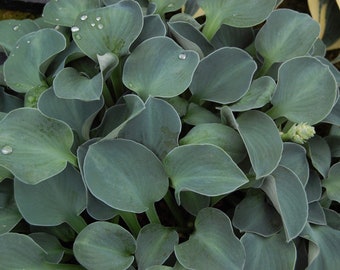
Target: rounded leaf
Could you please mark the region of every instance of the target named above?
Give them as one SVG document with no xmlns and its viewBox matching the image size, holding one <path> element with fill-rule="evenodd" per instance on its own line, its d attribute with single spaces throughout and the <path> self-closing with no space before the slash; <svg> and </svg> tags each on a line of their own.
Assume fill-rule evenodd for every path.
<svg viewBox="0 0 340 270">
<path fill-rule="evenodd" d="M 22 108 L 11 111 L 0 123 L 0 165 L 11 171 L 13 175 L 25 183 L 32 184 L 36 184 L 57 174 L 64 170 L 68 162 L 75 164 L 75 157 L 70 150 L 73 143 L 73 134 L 71 128 L 64 123 L 58 120 L 46 117 L 37 110 L 29 108 Z"/>
<path fill-rule="evenodd" d="M 126 230 L 119 225 L 107 222 L 94 222 L 81 231 L 75 240 L 73 248 L 74 254 L 76 258 L 86 269 L 93 270 L 101 269 L 104 270 L 128 269 L 135 259 L 133 255 L 136 249 L 136 242 L 132 235 Z"/>
<path fill-rule="evenodd" d="M 124 211 L 138 213 L 145 212 L 155 202 L 163 198 L 167 191 L 168 187 L 168 178 L 159 159 L 146 147 L 138 143 L 129 140 L 119 139 L 113 140 L 103 140 L 90 146 L 85 158 L 83 171 L 85 180 L 89 189 L 93 195 L 113 208 Z"/>
<path fill-rule="evenodd" d="M 190 144 L 174 148 L 165 158 L 163 162 L 166 170 L 171 180 L 172 185 L 175 189 L 175 193 L 177 202 L 180 203 L 180 191 L 192 191 L 207 196 L 216 196 L 230 193 L 249 181 L 241 170 L 226 152 L 214 145 L 209 144 L 195 145 Z"/>
<path fill-rule="evenodd" d="M 227 265 L 231 269 L 243 269 L 245 261 L 245 252 L 241 243 L 235 235 L 234 235 L 230 220 L 222 211 L 214 208 L 205 208 L 199 212 L 195 221 L 195 232 L 190 237 L 188 241 L 184 242 L 179 245 L 175 246 L 175 255 L 179 262 L 186 268 L 200 270 L 212 269 L 217 270 L 225 270 Z"/>
<path fill-rule="evenodd" d="M 195 99 L 200 100 L 206 100 L 222 104 L 226 104 L 237 101 L 239 99 L 246 93 L 250 86 L 253 75 L 257 67 L 256 63 L 249 54 L 242 50 L 237 48 L 224 47 L 215 51 L 202 59 L 195 71 L 192 81 L 189 88 Z"/>
<path fill-rule="evenodd" d="M 123 82 L 125 86 L 134 91 L 144 99 L 146 99 L 150 96 L 159 97 L 173 97 L 177 96 L 185 91 L 191 82 L 193 73 L 199 62 L 199 57 L 197 53 L 193 51 L 188 51 L 184 50 L 171 39 L 167 37 L 153 37 L 141 43 L 131 54 L 126 60 L 123 71 Z"/>
<path fill-rule="evenodd" d="M 267 113 L 274 118 L 282 116 L 293 122 L 299 123 L 306 122 L 310 125 L 316 124 L 324 119 L 331 111 L 337 97 L 337 84 L 334 77 L 328 68 L 315 58 L 311 57 L 298 57 L 287 61 L 280 66 L 278 73 L 278 82 L 276 90 L 271 101 L 273 108 Z"/>
</svg>

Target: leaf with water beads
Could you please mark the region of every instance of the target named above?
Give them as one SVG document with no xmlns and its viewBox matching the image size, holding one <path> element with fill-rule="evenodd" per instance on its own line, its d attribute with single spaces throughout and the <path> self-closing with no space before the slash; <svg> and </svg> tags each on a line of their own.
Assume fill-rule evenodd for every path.
<svg viewBox="0 0 340 270">
<path fill-rule="evenodd" d="M 0 156 L 0 165 L 5 168 L 11 171 L 15 177 L 28 184 L 36 184 L 57 174 L 65 168 L 68 161 L 76 166 L 76 159 L 70 150 L 73 143 L 73 134 L 71 128 L 64 123 L 58 120 L 46 117 L 37 110 L 29 108 L 21 108 L 12 111 L 6 115 L 4 119 L 0 122 L 0 145 L 1 149 Z"/>
<path fill-rule="evenodd" d="M 107 53 L 112 53 L 118 56 L 125 55 L 129 52 L 129 47 L 139 35 L 143 26 L 143 19 L 142 10 L 136 1 L 122 1 L 112 5 L 100 8 L 89 10 L 80 14 L 71 29 L 73 38 L 80 49 L 87 55 L 95 61 L 97 61 L 97 55 L 103 55 Z"/>
</svg>

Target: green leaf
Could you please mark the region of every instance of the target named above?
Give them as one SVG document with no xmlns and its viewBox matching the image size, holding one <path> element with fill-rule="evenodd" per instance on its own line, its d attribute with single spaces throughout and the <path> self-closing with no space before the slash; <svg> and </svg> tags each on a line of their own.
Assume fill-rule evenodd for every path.
<svg viewBox="0 0 340 270">
<path fill-rule="evenodd" d="M 330 168 L 328 173 L 328 177 L 322 181 L 322 185 L 326 188 L 328 198 L 335 201 L 340 202 L 340 162 L 336 163 Z"/>
<path fill-rule="evenodd" d="M 179 0 L 175 1 L 171 0 L 151 0 L 148 2 L 153 3 L 157 6 L 156 7 L 155 13 L 157 13 L 164 17 L 164 14 L 168 12 L 175 11 L 179 9 L 184 5 L 186 1 L 184 0 Z"/>
<path fill-rule="evenodd" d="M 65 49 L 66 45 L 66 40 L 64 36 L 56 30 L 50 29 L 41 29 L 41 30 L 27 34 L 18 41 L 15 48 L 11 52 L 9 57 L 4 64 L 4 75 L 7 86 L 16 91 L 16 92 L 25 93 L 34 88 L 47 88 L 47 83 L 46 85 L 44 74 L 49 64 L 55 55 Z"/>
<path fill-rule="evenodd" d="M 189 191 L 183 191 L 185 192 L 181 192 L 180 196 L 181 206 L 189 213 L 194 216 L 197 216 L 198 212 L 204 208 L 208 207 L 210 205 L 210 201 L 211 201 L 209 197 L 196 193 Z"/>
<path fill-rule="evenodd" d="M 181 121 L 175 109 L 165 101 L 151 97 L 149 97 L 145 104 L 145 109 L 138 115 L 126 124 L 119 133 L 119 137 L 132 140 L 143 144 L 151 150 L 162 160 L 168 152 L 178 145 L 178 140 L 181 129 Z"/>
<path fill-rule="evenodd" d="M 68 166 L 63 172 L 49 179 L 35 185 L 25 184 L 15 178 L 14 185 L 14 192 L 17 205 L 20 212 L 27 222 L 33 225 L 44 226 L 55 226 L 60 224 L 66 222 L 77 231 L 82 224 L 82 220 L 79 216 L 82 211 L 86 208 L 86 189 L 79 173 L 72 166 Z"/>
<path fill-rule="evenodd" d="M 0 111 L 3 112 L 7 113 L 17 108 L 23 107 L 24 104 L 23 103 L 22 99 L 19 98 L 10 94 L 6 93 L 3 87 L 0 87 Z"/>
<path fill-rule="evenodd" d="M 308 142 L 308 152 L 312 162 L 314 168 L 317 169 L 320 174 L 325 178 L 329 170 L 331 163 L 331 152 L 330 148 L 325 139 L 317 135 L 313 136 Z"/>
<path fill-rule="evenodd" d="M 248 182 L 247 178 L 238 166 L 234 162 L 229 155 L 220 148 L 210 144 L 203 145 L 185 145 L 174 148 L 165 158 L 163 162 L 166 170 L 171 180 L 172 185 L 175 189 L 175 193 L 177 202 L 180 203 L 180 191 L 192 191 L 196 193 L 208 196 L 216 196 L 230 193 L 232 192 L 244 184 Z"/>
<path fill-rule="evenodd" d="M 264 64 L 268 66 L 268 69 L 274 62 L 282 62 L 298 56 L 306 55 L 312 47 L 318 36 L 320 31 L 318 23 L 312 19 L 309 15 L 288 9 L 279 9 L 272 12 L 267 21 L 257 34 L 255 41 L 256 50 L 264 59 Z M 307 64 L 299 66 L 307 67 Z M 300 69 L 301 72 L 304 69 Z"/>
<path fill-rule="evenodd" d="M 46 115 L 63 121 L 69 125 L 72 129 L 76 131 L 79 137 L 83 140 L 89 140 L 89 134 L 92 123 L 99 110 L 103 107 L 104 103 L 103 97 L 97 101 L 93 101 L 87 102 L 79 100 L 73 99 L 62 99 L 57 97 L 54 93 L 53 89 L 49 89 L 44 92 L 41 96 L 38 103 L 38 107 L 40 111 Z"/>
<path fill-rule="evenodd" d="M 124 85 L 139 95 L 145 100 L 150 96 L 159 97 L 174 97 L 184 92 L 189 85 L 192 79 L 193 73 L 199 62 L 199 58 L 196 52 L 184 50 L 171 39 L 167 37 L 153 37 L 141 43 L 131 54 L 126 60 L 123 71 L 123 81 Z"/>
<path fill-rule="evenodd" d="M 304 147 L 300 145 L 295 143 L 285 142 L 283 145 L 283 150 L 282 157 L 279 164 L 282 166 L 286 167 L 293 171 L 299 178 L 304 187 L 305 186 L 306 186 L 309 176 L 309 166 L 308 161 L 306 157 L 306 151 Z"/>
<path fill-rule="evenodd" d="M 307 197 L 301 182 L 297 176 L 290 170 L 284 167 L 279 166 L 271 175 L 266 177 L 264 182 L 261 187 L 270 199 L 276 210 L 280 213 L 284 227 L 287 243 L 298 236 L 306 225 L 308 214 L 308 208 Z"/>
<path fill-rule="evenodd" d="M 187 110 L 185 116 L 183 117 L 183 121 L 188 124 L 193 125 L 197 125 L 205 123 L 219 123 L 221 122 L 218 116 L 217 117 L 214 113 L 207 109 L 194 103 L 190 103 L 187 108 Z"/>
<path fill-rule="evenodd" d="M 238 101 L 230 106 L 230 110 L 238 112 L 239 111 L 245 111 L 253 109 L 260 108 L 269 103 L 274 92 L 276 87 L 275 81 L 269 76 L 265 76 L 257 79 L 252 82 L 249 89 L 245 95 Z"/>
<path fill-rule="evenodd" d="M 276 233 L 280 230 L 282 226 L 280 217 L 274 208 L 266 202 L 265 194 L 262 192 L 255 191 L 257 192 L 249 192 L 243 200 L 236 206 L 234 215 L 233 220 L 233 225 L 237 228 L 242 232 L 249 232 L 257 234 L 266 237 L 270 236 Z"/>
<path fill-rule="evenodd" d="M 132 235 L 126 230 L 119 225 L 107 222 L 94 222 L 81 231 L 74 243 L 73 250 L 76 258 L 87 270 L 102 269 L 112 270 L 121 269 L 126 269 L 133 263 L 134 259 L 133 253 L 136 251 L 136 242 Z"/>
<path fill-rule="evenodd" d="M 233 233 L 231 223 L 227 215 L 215 208 L 206 208 L 201 210 L 197 216 L 195 223 L 195 232 L 190 236 L 189 240 L 180 244 L 175 247 L 175 255 L 179 262 L 185 267 L 189 269 L 206 270 L 206 269 L 225 270 L 227 265 L 231 269 L 243 269 L 245 261 L 245 252 L 241 243 Z"/>
<path fill-rule="evenodd" d="M 232 159 L 237 163 L 241 161 L 245 158 L 245 147 L 241 138 L 239 134 L 235 130 L 228 126 L 218 123 L 204 123 L 194 126 L 180 141 L 180 145 L 193 144 L 212 144 L 220 147 L 229 154 Z"/>
<path fill-rule="evenodd" d="M 163 198 L 167 191 L 168 187 L 168 179 L 161 163 L 157 157 L 146 147 L 138 143 L 129 140 L 121 139 L 103 140 L 90 146 L 84 161 L 84 177 L 88 187 L 93 195 L 110 206 L 116 209 L 129 212 L 139 213 L 147 211 L 155 202 Z"/>
<path fill-rule="evenodd" d="M 13 50 L 15 47 L 16 42 L 23 36 L 27 34 L 38 30 L 39 28 L 37 24 L 32 20 L 28 19 L 20 20 L 11 19 L 7 19 L 5 20 L 1 20 L 0 23 L 0 38 L 1 36 L 0 45 L 1 47 L 9 52 Z"/>
<path fill-rule="evenodd" d="M 274 122 L 265 114 L 259 111 L 246 111 L 237 118 L 238 130 L 246 147 L 250 160 L 257 179 L 270 174 L 278 165 L 279 161 L 280 161 L 283 149 L 283 144 L 277 128 Z"/>
<path fill-rule="evenodd" d="M 129 47 L 138 36 L 142 30 L 143 22 L 142 10 L 136 1 L 121 1 L 115 4 L 100 8 L 88 10 L 79 14 L 72 28 L 71 29 L 73 38 L 80 49 L 93 60 L 97 62 L 97 55 L 103 55 L 106 53 L 112 53 L 118 56 L 129 54 Z"/>
<path fill-rule="evenodd" d="M 295 265 L 297 257 L 297 253 L 296 248 L 293 242 L 286 243 L 284 237 L 282 233 L 274 235 L 268 238 L 264 238 L 255 234 L 247 233 L 242 236 L 241 241 L 244 246 L 246 254 L 246 260 L 244 269 L 247 270 L 254 269 L 254 265 L 258 269 L 266 269 L 277 270 L 282 269 L 289 270 L 294 270 Z"/>
<path fill-rule="evenodd" d="M 226 104 L 237 101 L 239 99 L 246 93 L 250 86 L 252 78 L 257 66 L 254 60 L 250 56 L 250 55 L 241 49 L 235 48 L 224 47 L 213 52 L 203 59 L 201 61 L 196 69 L 191 83 L 189 88 L 195 99 L 201 101 L 205 100 L 215 102 L 222 104 Z"/>
<path fill-rule="evenodd" d="M 8 232 L 12 230 L 19 222 L 22 218 L 21 214 L 20 213 L 17 208 L 17 206 L 14 199 L 13 190 L 13 181 L 11 180 L 5 180 L 0 183 L 0 222 L 1 226 L 0 227 L 0 235 Z"/>
<path fill-rule="evenodd" d="M 278 85 L 271 101 L 274 107 L 267 112 L 275 119 L 283 115 L 289 120 L 297 123 L 306 122 L 310 125 L 316 124 L 322 120 L 328 115 L 332 108 L 337 96 L 337 85 L 333 75 L 329 70 L 329 68 L 321 63 L 316 59 L 312 57 L 298 57 L 287 61 L 280 66 L 278 73 Z"/>
<path fill-rule="evenodd" d="M 340 262 L 340 257 L 338 256 L 338 252 L 340 248 L 340 231 L 332 228 L 328 226 L 315 226 L 307 224 L 304 230 L 300 236 L 310 241 L 309 244 L 308 267 L 309 270 L 316 270 L 323 269 L 336 270 Z"/>
<path fill-rule="evenodd" d="M 229 0 L 231 1 L 217 0 L 213 1 L 209 0 L 197 0 L 197 2 L 204 11 L 206 16 L 206 22 L 204 27 L 203 32 L 209 40 L 213 37 L 222 24 L 225 24 L 236 27 L 247 27 L 254 26 L 264 21 L 269 15 L 272 11 L 276 4 L 276 0 L 255 0 L 251 1 L 243 0 Z"/>
<path fill-rule="evenodd" d="M 53 176 L 61 172 L 66 167 L 67 162 L 76 165 L 76 159 L 70 150 L 73 142 L 73 134 L 71 129 L 63 122 L 45 116 L 35 109 L 27 108 L 22 108 L 11 111 L 0 123 L 0 145 L 1 149 L 0 160 L 0 165 L 11 171 L 15 177 L 28 184 L 36 184 Z"/>
<path fill-rule="evenodd" d="M 308 223 L 312 224 L 323 225 L 327 225 L 325 214 L 321 205 L 320 202 L 313 202 L 308 204 Z"/>
<path fill-rule="evenodd" d="M 142 270 L 146 269 L 151 266 L 155 265 L 159 265 L 163 264 L 173 251 L 176 244 L 178 244 L 178 235 L 176 231 L 172 229 L 164 227 L 159 224 L 148 224 L 141 229 L 138 235 L 137 240 L 137 248 L 135 253 L 138 269 Z"/>
<path fill-rule="evenodd" d="M 309 203 L 319 201 L 321 197 L 322 193 L 321 180 L 318 173 L 314 170 L 311 170 L 310 172 L 308 181 L 306 187 L 305 185 L 305 189 L 307 197 Z"/>
<path fill-rule="evenodd" d="M 44 7 L 43 13 L 42 15 L 45 21 L 52 24 L 57 25 L 66 26 L 70 27 L 73 26 L 79 14 L 80 13 L 87 10 L 92 9 L 98 8 L 100 6 L 98 0 L 92 1 L 94 0 L 76 0 L 71 2 L 67 0 L 59 0 L 57 1 L 49 1 Z"/>
</svg>

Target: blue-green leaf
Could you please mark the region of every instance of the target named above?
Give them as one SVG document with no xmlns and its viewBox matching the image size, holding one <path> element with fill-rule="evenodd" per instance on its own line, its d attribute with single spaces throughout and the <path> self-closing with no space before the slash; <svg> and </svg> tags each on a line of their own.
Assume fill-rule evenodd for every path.
<svg viewBox="0 0 340 270">
<path fill-rule="evenodd" d="M 191 191 L 208 196 L 216 196 L 230 193 L 249 181 L 241 170 L 231 158 L 228 154 L 218 147 L 210 144 L 194 145 L 190 144 L 188 145 L 180 146 L 173 149 L 165 158 L 163 162 L 167 173 L 171 180 L 171 184 L 175 189 L 175 193 L 177 202 L 180 203 L 180 191 Z"/>
<path fill-rule="evenodd" d="M 270 199 L 274 206 L 281 216 L 284 227 L 287 243 L 299 235 L 307 223 L 308 211 L 308 206 L 307 197 L 302 184 L 298 177 L 290 170 L 284 167 L 279 166 L 270 176 L 266 177 L 264 182 L 261 187 Z"/>
<path fill-rule="evenodd" d="M 73 250 L 76 258 L 85 268 L 90 270 L 101 269 L 113 270 L 120 269 L 127 269 L 133 263 L 134 259 L 133 255 L 136 249 L 136 241 L 130 233 L 119 225 L 107 222 L 94 222 L 81 231 L 75 240 Z"/>
<path fill-rule="evenodd" d="M 177 260 L 186 268 L 200 270 L 212 269 L 217 270 L 225 270 L 227 265 L 231 269 L 243 269 L 245 261 L 245 253 L 244 248 L 238 238 L 234 235 L 229 217 L 219 210 L 214 208 L 205 208 L 200 211 L 197 216 L 195 222 L 195 232 L 190 236 L 189 240 L 174 247 Z"/>
<path fill-rule="evenodd" d="M 259 111 L 246 111 L 237 118 L 238 130 L 246 147 L 250 160 L 257 179 L 270 174 L 278 166 L 283 150 L 283 144 L 277 128 L 274 122 L 265 114 Z"/>
<path fill-rule="evenodd" d="M 327 178 L 323 181 L 322 180 L 322 184 L 326 189 L 328 198 L 335 201 L 340 202 L 340 162 L 339 162 L 335 164 L 329 170 Z"/>
<path fill-rule="evenodd" d="M 331 152 L 330 148 L 325 139 L 317 135 L 313 136 L 308 142 L 308 152 L 311 159 L 313 165 L 323 177 L 327 177 L 326 176 L 329 170 L 331 163 Z"/>
</svg>

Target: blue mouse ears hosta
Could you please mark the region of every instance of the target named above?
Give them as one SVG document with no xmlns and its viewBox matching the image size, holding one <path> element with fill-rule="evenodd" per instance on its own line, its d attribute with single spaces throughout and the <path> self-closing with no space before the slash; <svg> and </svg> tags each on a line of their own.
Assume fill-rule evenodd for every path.
<svg viewBox="0 0 340 270">
<path fill-rule="evenodd" d="M 340 248 L 340 110 L 339 95 L 340 73 L 325 56 L 326 46 L 319 38 L 320 26 L 309 15 L 281 8 L 277 0 L 182 0 L 178 1 L 164 0 L 50 0 L 44 8 L 42 17 L 35 20 L 5 20 L 0 22 L 0 48 L 5 59 L 0 68 L 0 269 L 143 269 L 147 270 L 184 269 L 284 269 L 337 270 L 340 264 L 338 252 Z M 197 9 L 204 15 L 196 18 Z"/>
</svg>

